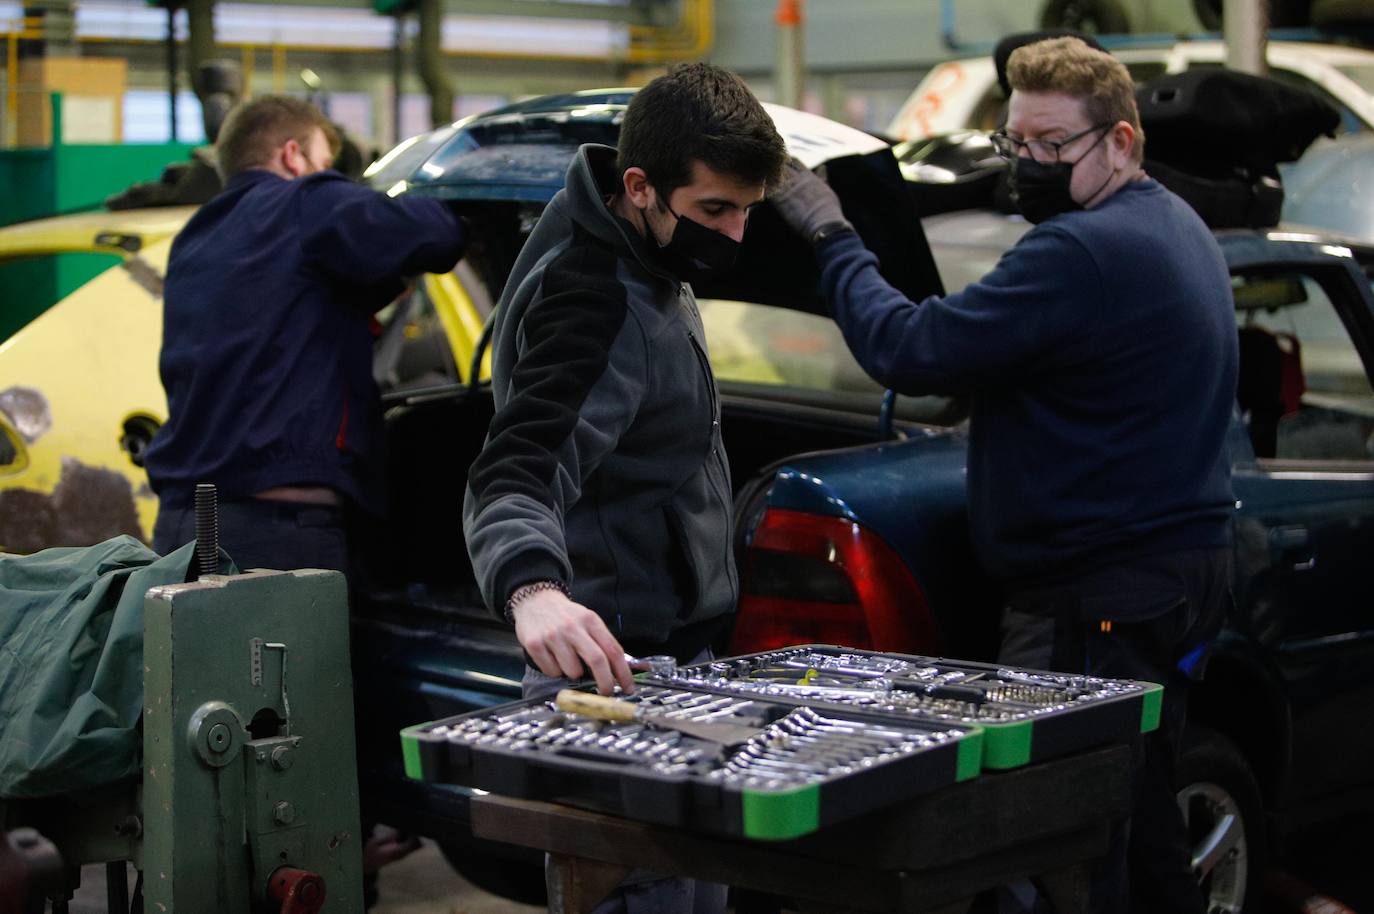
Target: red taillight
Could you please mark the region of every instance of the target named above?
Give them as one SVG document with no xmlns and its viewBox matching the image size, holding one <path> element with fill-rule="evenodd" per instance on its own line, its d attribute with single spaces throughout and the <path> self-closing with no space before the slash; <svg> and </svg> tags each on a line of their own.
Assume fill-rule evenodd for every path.
<svg viewBox="0 0 1374 914">
<path fill-rule="evenodd" d="M 866 649 L 933 654 L 939 652 L 939 637 L 923 592 L 901 559 L 881 537 L 851 520 L 771 508 L 763 515 L 746 556 L 739 612 L 730 647 L 731 653 L 739 654 L 804 643 L 831 643 Z"/>
</svg>

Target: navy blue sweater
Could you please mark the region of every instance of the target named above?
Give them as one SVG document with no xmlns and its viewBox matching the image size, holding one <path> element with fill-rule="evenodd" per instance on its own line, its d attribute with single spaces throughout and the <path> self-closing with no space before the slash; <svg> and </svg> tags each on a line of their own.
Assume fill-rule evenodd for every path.
<svg viewBox="0 0 1374 914">
<path fill-rule="evenodd" d="M 1233 499 L 1226 440 L 1236 391 L 1237 335 L 1227 268 L 1211 232 L 1185 203 L 1151 179 L 1130 183 L 1097 207 L 1052 218 L 1029 231 L 983 279 L 954 294 L 913 303 L 882 281 L 875 258 L 852 232 L 832 237 L 819 246 L 825 295 L 856 359 L 876 380 L 900 392 L 972 395 L 968 481 L 971 534 L 980 559 L 991 574 L 1012 583 L 1064 576 L 1128 557 L 1227 543 Z"/>
<path fill-rule="evenodd" d="M 196 482 L 217 483 L 222 498 L 247 497 L 270 487 L 296 485 L 332 487 L 372 514 L 382 510 L 380 405 L 372 373 L 371 315 L 401 292 L 403 276 L 451 270 L 463 248 L 461 224 L 445 205 L 433 200 L 388 197 L 329 171 L 290 181 L 265 170 L 251 170 L 231 178 L 223 192 L 199 209 L 173 242 L 166 276 L 161 376 L 168 397 L 169 418 L 149 448 L 145 462 L 151 482 L 164 504 L 189 505 Z"/>
</svg>

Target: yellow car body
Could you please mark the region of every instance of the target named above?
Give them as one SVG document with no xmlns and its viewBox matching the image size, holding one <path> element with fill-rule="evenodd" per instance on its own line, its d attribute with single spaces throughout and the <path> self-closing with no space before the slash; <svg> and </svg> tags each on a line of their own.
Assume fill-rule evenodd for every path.
<svg viewBox="0 0 1374 914">
<path fill-rule="evenodd" d="M 167 406 L 158 371 L 162 318 L 161 287 L 172 239 L 194 212 L 193 206 L 63 216 L 0 228 L 0 261 L 75 252 L 112 253 L 122 260 L 77 289 L 0 344 L 0 552 L 27 553 L 57 545 L 88 545 L 124 533 L 150 542 L 158 505 L 141 464 L 142 450 L 166 418 Z M 421 287 L 427 307 L 408 311 L 402 336 L 428 335 L 442 341 L 452 358 L 451 376 L 464 381 L 485 316 L 464 288 L 461 269 L 453 274 L 426 276 Z"/>
</svg>

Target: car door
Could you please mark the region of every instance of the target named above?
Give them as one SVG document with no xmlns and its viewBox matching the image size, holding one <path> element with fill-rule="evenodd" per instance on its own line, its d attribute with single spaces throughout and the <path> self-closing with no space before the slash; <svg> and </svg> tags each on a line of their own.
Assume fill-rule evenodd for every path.
<svg viewBox="0 0 1374 914">
<path fill-rule="evenodd" d="M 1293 726 L 1293 782 L 1301 794 L 1313 796 L 1371 779 L 1367 762 L 1374 745 L 1370 728 L 1348 726 L 1361 719 L 1374 692 L 1368 673 L 1374 666 L 1374 615 L 1363 583 L 1365 570 L 1374 554 L 1374 389 L 1370 382 L 1372 323 L 1370 284 L 1356 251 L 1326 245 L 1327 261 L 1246 267 L 1232 271 L 1242 352 L 1238 403 L 1246 430 L 1232 474 L 1237 500 L 1237 625 L 1271 657 L 1287 690 Z M 1342 751 L 1330 751 L 1333 732 L 1339 732 Z"/>
<path fill-rule="evenodd" d="M 0 345 L 0 551 L 27 553 L 54 546 L 89 545 L 123 533 L 149 539 L 158 504 L 142 467 L 142 452 L 166 414 L 165 398 L 156 371 L 160 337 L 162 280 L 173 235 L 192 214 L 189 206 L 162 210 L 79 214 L 0 228 L 0 290 L 22 286 L 34 268 L 57 257 L 58 286 L 75 285 L 74 291 L 54 303 Z"/>
</svg>

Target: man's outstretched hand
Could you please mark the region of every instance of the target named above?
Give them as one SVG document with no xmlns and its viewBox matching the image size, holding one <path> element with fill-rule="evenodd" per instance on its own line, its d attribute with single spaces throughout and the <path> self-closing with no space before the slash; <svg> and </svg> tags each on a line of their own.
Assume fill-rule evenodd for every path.
<svg viewBox="0 0 1374 914">
<path fill-rule="evenodd" d="M 793 157 L 787 164 L 787 174 L 781 187 L 767 198 L 789 227 L 807 241 L 814 244 L 821 237 L 841 230 L 852 230 L 853 226 L 845 219 L 839 200 L 828 184 Z"/>
<path fill-rule="evenodd" d="M 520 600 L 514 611 L 516 637 L 539 669 L 547 676 L 577 679 L 589 674 L 594 679 L 601 694 L 609 695 L 617 683 L 625 692 L 633 692 L 634 684 L 623 648 L 595 612 L 573 601 L 557 590 L 544 590 Z"/>
</svg>

